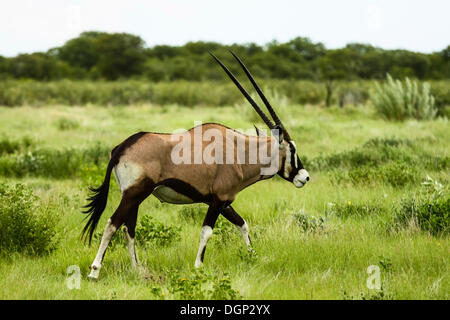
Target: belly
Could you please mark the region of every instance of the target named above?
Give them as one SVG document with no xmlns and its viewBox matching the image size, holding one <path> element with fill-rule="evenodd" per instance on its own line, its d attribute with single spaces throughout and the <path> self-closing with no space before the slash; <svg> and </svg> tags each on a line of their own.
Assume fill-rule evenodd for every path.
<svg viewBox="0 0 450 320">
<path fill-rule="evenodd" d="M 190 204 L 195 202 L 190 198 L 189 197 L 178 192 L 169 187 L 162 185 L 160 185 L 155 188 L 152 194 L 156 197 L 162 202 L 165 202 L 175 204 Z"/>
</svg>

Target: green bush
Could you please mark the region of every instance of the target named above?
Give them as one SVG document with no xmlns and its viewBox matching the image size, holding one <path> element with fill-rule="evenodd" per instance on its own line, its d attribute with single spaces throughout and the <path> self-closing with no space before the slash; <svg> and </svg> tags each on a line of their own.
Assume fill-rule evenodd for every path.
<svg viewBox="0 0 450 320">
<path fill-rule="evenodd" d="M 430 85 L 424 82 L 420 90 L 418 82 L 407 78 L 402 82 L 399 80 L 395 80 L 389 75 L 387 75 L 387 83 L 381 85 L 376 83 L 370 98 L 373 105 L 381 116 L 389 120 L 404 120 L 408 118 L 412 118 L 420 120 L 429 120 L 435 118 L 438 110 L 435 105 L 435 99 L 430 93 Z"/>
<path fill-rule="evenodd" d="M 181 239 L 180 234 L 180 227 L 167 226 L 160 222 L 155 220 L 149 215 L 143 215 L 140 219 L 138 224 L 136 228 L 136 239 L 140 245 L 145 246 L 151 244 L 159 246 L 167 246 Z"/>
<path fill-rule="evenodd" d="M 40 255 L 48 253 L 55 249 L 57 244 L 56 233 L 56 219 L 48 209 L 40 206 L 37 197 L 35 197 L 30 189 L 20 184 L 9 186 L 5 184 L 0 184 L 0 253 L 14 252 L 18 252 L 31 255 Z"/>
<path fill-rule="evenodd" d="M 443 116 L 449 118 L 450 116 L 450 94 L 449 85 L 447 81 L 433 81 L 431 84 L 431 88 L 430 92 L 435 98 L 435 102 L 437 110 L 437 116 Z"/>
<path fill-rule="evenodd" d="M 237 230 L 234 225 L 222 216 L 220 215 L 218 218 L 214 227 L 213 236 L 211 239 L 211 243 L 217 244 L 219 246 L 223 246 L 227 243 L 232 239 L 232 236 L 237 234 Z"/>
<path fill-rule="evenodd" d="M 11 154 L 28 148 L 34 144 L 32 140 L 28 137 L 21 138 L 23 139 L 21 140 L 11 140 L 6 137 L 3 137 L 0 141 L 0 156 L 4 155 L 5 154 Z"/>
<path fill-rule="evenodd" d="M 349 295 L 345 290 L 343 293 L 343 299 L 346 300 L 394 300 L 395 298 L 394 294 L 386 289 L 384 285 L 382 285 L 380 289 L 381 290 L 370 290 L 368 289 L 355 295 Z"/>
<path fill-rule="evenodd" d="M 198 269 L 189 276 L 182 277 L 176 272 L 169 273 L 168 282 L 168 288 L 169 292 L 175 295 L 176 299 L 189 300 L 201 300 L 205 299 L 212 300 L 234 300 L 242 298 L 239 292 L 232 288 L 231 281 L 227 273 L 221 276 L 209 274 L 202 269 Z"/>
<path fill-rule="evenodd" d="M 135 232 L 136 243 L 138 246 L 145 247 L 150 245 L 161 246 L 161 247 L 168 246 L 181 239 L 180 234 L 180 227 L 167 226 L 160 222 L 155 220 L 149 215 L 144 215 L 138 219 Z M 126 239 L 122 232 L 116 232 L 110 243 L 110 247 L 114 249 L 118 246 L 126 246 Z M 95 243 L 100 243 L 102 238 L 102 232 L 100 231 L 95 233 L 93 238 Z"/>
<path fill-rule="evenodd" d="M 423 184 L 425 188 L 422 192 L 411 197 L 402 199 L 401 203 L 395 214 L 394 221 L 394 225 L 398 227 L 406 227 L 412 224 L 417 226 L 422 230 L 427 231 L 434 235 L 442 234 L 446 235 L 449 233 L 450 221 L 450 197 L 447 189 L 430 178 L 428 178 L 426 182 Z"/>
<path fill-rule="evenodd" d="M 300 210 L 292 215 L 293 218 L 297 226 L 299 226 L 302 231 L 305 232 L 311 233 L 323 231 L 325 228 L 325 218 L 321 217 L 310 216 L 303 212 L 303 210 Z"/>
</svg>

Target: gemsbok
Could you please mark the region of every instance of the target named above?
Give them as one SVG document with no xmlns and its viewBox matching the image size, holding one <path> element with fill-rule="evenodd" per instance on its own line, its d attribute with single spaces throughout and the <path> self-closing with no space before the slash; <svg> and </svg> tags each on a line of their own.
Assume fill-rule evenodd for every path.
<svg viewBox="0 0 450 320">
<path fill-rule="evenodd" d="M 237 194 L 245 188 L 259 181 L 271 178 L 277 174 L 298 188 L 303 187 L 310 179 L 297 154 L 296 146 L 279 118 L 248 70 L 240 59 L 231 52 L 244 71 L 263 102 L 274 122 L 267 116 L 234 76 L 218 58 L 210 53 L 253 107 L 271 131 L 272 135 L 267 135 L 256 127 L 257 136 L 247 135 L 217 123 L 208 123 L 195 126 L 189 130 L 172 134 L 145 132 L 136 133 L 125 140 L 111 151 L 110 158 L 102 185 L 97 188 L 90 188 L 92 195 L 86 200 L 91 201 L 85 206 L 89 219 L 81 234 L 91 242 L 93 234 L 107 203 L 111 172 L 113 171 L 121 191 L 121 200 L 119 206 L 107 222 L 96 257 L 92 263 L 89 278 L 97 279 L 107 247 L 117 229 L 123 225 L 132 266 L 137 267 L 138 261 L 134 245 L 135 231 L 139 205 L 152 194 L 162 202 L 178 204 L 204 203 L 209 206 L 202 227 L 199 247 L 194 267 L 200 267 L 203 263 L 204 255 L 207 243 L 211 236 L 217 219 L 220 213 L 239 229 L 247 246 L 251 246 L 247 222 L 230 206 Z"/>
</svg>

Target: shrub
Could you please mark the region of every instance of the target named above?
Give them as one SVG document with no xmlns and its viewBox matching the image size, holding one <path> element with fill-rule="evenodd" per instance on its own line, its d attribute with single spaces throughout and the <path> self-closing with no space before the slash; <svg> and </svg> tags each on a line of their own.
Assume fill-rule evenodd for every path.
<svg viewBox="0 0 450 320">
<path fill-rule="evenodd" d="M 345 290 L 343 293 L 343 299 L 346 300 L 394 300 L 395 298 L 394 294 L 386 289 L 385 285 L 382 284 L 380 290 L 367 290 L 359 293 L 355 295 L 349 295 Z"/>
<path fill-rule="evenodd" d="M 137 222 L 135 233 L 136 244 L 143 247 L 151 245 L 160 246 L 168 246 L 181 239 L 180 234 L 180 227 L 167 226 L 160 222 L 155 220 L 149 215 L 143 215 Z M 126 239 L 122 232 L 117 231 L 110 243 L 111 248 L 115 248 L 117 246 L 122 246 L 126 245 Z M 94 242 L 100 243 L 102 236 L 102 232 L 99 231 L 94 234 Z"/>
<path fill-rule="evenodd" d="M 299 226 L 303 232 L 313 232 L 311 233 L 323 231 L 325 228 L 325 219 L 322 217 L 316 217 L 307 215 L 303 210 L 301 210 L 296 213 L 295 212 L 292 216 L 297 226 Z"/>
<path fill-rule="evenodd" d="M 18 252 L 33 255 L 40 255 L 48 253 L 56 248 L 57 241 L 55 237 L 56 233 L 56 219 L 46 207 L 39 206 L 37 197 L 35 197 L 30 189 L 20 184 L 9 186 L 5 184 L 0 184 L 0 252 L 4 253 L 9 252 Z"/>
<path fill-rule="evenodd" d="M 167 246 L 181 239 L 180 234 L 180 227 L 167 226 L 160 222 L 155 220 L 149 215 L 145 215 L 141 217 L 136 228 L 136 239 L 140 245 L 146 246 L 151 243 L 158 246 Z"/>
<path fill-rule="evenodd" d="M 0 157 L 4 154 L 11 154 L 16 152 L 27 148 L 33 145 L 33 143 L 31 139 L 27 137 L 22 138 L 22 140 L 10 140 L 6 137 L 3 137 L 0 141 Z"/>
<path fill-rule="evenodd" d="M 216 243 L 220 246 L 222 246 L 231 240 L 233 234 L 237 234 L 237 230 L 232 223 L 227 220 L 221 216 L 219 216 L 214 227 L 214 232 L 213 230 L 214 235 L 211 239 L 212 243 Z"/>
<path fill-rule="evenodd" d="M 204 270 L 200 269 L 193 272 L 190 276 L 182 277 L 176 272 L 169 273 L 168 282 L 168 288 L 169 292 L 175 295 L 176 299 L 197 300 L 201 299 L 216 300 L 234 300 L 242 298 L 239 292 L 232 288 L 231 281 L 226 273 L 221 276 L 208 274 Z"/>
<path fill-rule="evenodd" d="M 258 255 L 256 251 L 250 246 L 251 247 L 248 247 L 246 251 L 238 251 L 237 257 L 243 262 L 247 264 L 251 264 L 255 263 L 258 259 Z"/>
<path fill-rule="evenodd" d="M 437 109 L 438 109 L 437 116 L 444 116 L 449 117 L 450 115 L 450 95 L 449 84 L 445 81 L 433 81 L 431 84 L 431 94 L 435 97 L 435 101 Z"/>
<path fill-rule="evenodd" d="M 381 180 L 395 187 L 399 187 L 407 185 L 409 183 L 415 183 L 418 179 L 418 173 L 415 167 L 408 166 L 407 164 L 400 162 L 402 163 L 391 163 L 381 168 Z"/>
<path fill-rule="evenodd" d="M 422 230 L 427 231 L 434 235 L 449 233 L 450 219 L 450 197 L 447 190 L 440 184 L 428 177 L 426 181 L 423 184 L 424 189 L 422 192 L 411 197 L 402 199 L 399 207 L 396 211 L 394 219 L 394 226 L 399 227 L 406 227 L 412 224 L 417 226 Z"/>
<path fill-rule="evenodd" d="M 371 101 L 379 114 L 389 120 L 403 120 L 408 118 L 412 118 L 420 120 L 429 120 L 435 118 L 438 110 L 435 106 L 435 99 L 430 93 L 430 85 L 426 83 L 423 84 L 421 90 L 417 81 L 411 80 L 407 78 L 402 82 L 399 80 L 394 80 L 388 73 L 387 78 L 387 82 L 383 85 L 376 83 L 375 88 L 371 94 Z"/>
</svg>

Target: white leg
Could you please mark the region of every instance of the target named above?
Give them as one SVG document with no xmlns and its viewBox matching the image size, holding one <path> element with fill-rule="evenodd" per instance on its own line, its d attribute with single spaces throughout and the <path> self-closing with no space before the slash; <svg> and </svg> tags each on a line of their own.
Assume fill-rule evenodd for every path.
<svg viewBox="0 0 450 320">
<path fill-rule="evenodd" d="M 239 231 L 240 231 L 245 242 L 248 248 L 251 244 L 249 236 L 249 229 L 247 224 L 244 220 L 244 224 L 242 226 L 238 226 Z"/>
<path fill-rule="evenodd" d="M 213 231 L 211 227 L 207 225 L 202 227 L 200 243 L 198 252 L 197 257 L 195 263 L 195 267 L 198 268 L 202 266 L 203 262 L 203 258 L 205 249 L 208 241 L 212 235 Z"/>
<path fill-rule="evenodd" d="M 88 274 L 88 278 L 93 279 L 98 279 L 99 273 L 101 268 L 102 260 L 110 241 L 111 241 L 112 237 L 116 231 L 116 227 L 111 223 L 111 219 L 109 219 L 106 225 L 105 230 L 103 234 L 100 246 L 96 256 L 91 266 L 91 271 L 89 275 Z"/>
<path fill-rule="evenodd" d="M 135 246 L 134 241 L 135 243 L 135 239 L 130 236 L 128 232 L 128 229 L 125 225 L 123 228 L 127 242 L 127 246 L 129 253 L 131 261 L 133 268 L 136 268 L 138 264 L 137 254 L 136 253 Z"/>
</svg>

